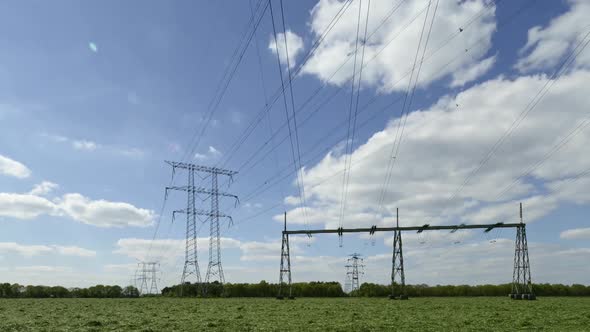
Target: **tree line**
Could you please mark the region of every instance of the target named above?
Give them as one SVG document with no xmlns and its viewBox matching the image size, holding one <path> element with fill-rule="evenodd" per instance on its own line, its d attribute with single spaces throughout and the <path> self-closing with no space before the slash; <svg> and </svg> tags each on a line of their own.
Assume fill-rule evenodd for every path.
<svg viewBox="0 0 590 332">
<path fill-rule="evenodd" d="M 209 284 L 197 284 L 185 283 L 183 288 L 180 284 L 162 289 L 162 295 L 175 297 L 179 296 L 188 297 L 200 296 L 217 297 L 276 297 L 280 286 L 262 281 L 257 284 L 246 283 L 226 284 L 222 285 L 216 282 Z M 409 297 L 449 297 L 506 296 L 511 292 L 512 284 L 507 284 L 494 285 L 490 284 L 478 285 L 439 285 L 431 286 L 424 284 L 417 285 L 406 285 L 405 292 Z M 358 290 L 350 293 L 345 293 L 339 282 L 309 282 L 305 283 L 292 283 L 292 295 L 296 297 L 342 297 L 349 296 L 372 297 L 388 297 L 391 293 L 391 286 L 371 283 L 363 283 Z M 557 284 L 534 284 L 533 288 L 536 296 L 590 296 L 590 286 L 578 284 L 569 285 Z M 285 285 L 282 296 L 289 296 L 288 289 Z"/>
<path fill-rule="evenodd" d="M 269 283 L 264 280 L 256 284 L 254 283 L 231 283 L 221 284 L 217 282 L 209 283 L 186 283 L 183 285 L 176 285 L 162 289 L 162 296 L 178 297 L 180 296 L 187 297 L 203 296 L 212 297 L 273 297 L 277 296 L 279 289 L 279 284 L 275 284 Z M 305 282 L 292 284 L 292 295 L 296 297 L 342 297 L 347 295 L 343 290 L 339 282 Z M 289 296 L 288 289 L 285 285 L 283 295 Z"/>
<path fill-rule="evenodd" d="M 115 285 L 98 285 L 86 288 L 67 288 L 60 286 L 39 286 L 2 283 L 0 287 L 0 298 L 135 298 L 140 296 L 139 290 L 133 286 L 122 287 Z M 276 297 L 279 290 L 279 285 L 275 283 L 269 283 L 264 280 L 258 283 L 230 283 L 222 284 L 215 282 L 206 284 L 188 283 L 166 287 L 162 291 L 160 295 L 170 297 L 199 297 L 203 296 L 212 297 Z M 431 286 L 424 284 L 418 285 L 406 285 L 405 292 L 409 297 L 454 297 L 463 296 L 467 297 L 482 296 L 507 296 L 511 291 L 511 284 L 490 285 L 439 285 Z M 371 297 L 386 297 L 391 294 L 391 286 L 371 283 L 363 283 L 358 290 L 350 293 L 345 293 L 339 282 L 302 282 L 292 284 L 292 296 L 297 297 L 344 297 L 348 296 Z M 590 296 L 590 286 L 578 284 L 569 285 L 557 284 L 534 284 L 533 288 L 536 296 Z M 286 285 L 283 285 L 283 296 L 290 296 L 289 291 Z"/>
<path fill-rule="evenodd" d="M 512 291 L 512 284 L 506 284 L 494 285 L 490 284 L 478 285 L 441 285 L 431 286 L 424 284 L 418 285 L 406 285 L 405 292 L 409 297 L 466 297 L 489 296 L 506 296 Z M 578 284 L 567 285 L 561 284 L 533 284 L 533 291 L 538 296 L 590 296 L 590 286 Z M 385 297 L 391 294 L 391 286 L 371 283 L 363 283 L 359 288 L 359 290 L 351 293 L 350 296 L 373 297 Z M 396 291 L 399 291 L 399 287 L 396 287 Z"/>
<path fill-rule="evenodd" d="M 133 286 L 122 287 L 115 285 L 97 285 L 86 288 L 67 288 L 60 286 L 41 286 L 27 285 L 27 286 L 16 284 L 2 283 L 0 286 L 0 298 L 132 298 L 141 296 L 139 290 Z"/>
</svg>

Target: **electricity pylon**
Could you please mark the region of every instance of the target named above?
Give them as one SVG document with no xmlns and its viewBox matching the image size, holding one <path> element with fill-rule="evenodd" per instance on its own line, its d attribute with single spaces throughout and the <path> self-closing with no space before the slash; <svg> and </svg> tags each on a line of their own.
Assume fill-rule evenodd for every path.
<svg viewBox="0 0 590 332">
<path fill-rule="evenodd" d="M 196 215 L 207 216 L 210 224 L 209 253 L 209 261 L 205 281 L 207 283 L 217 280 L 221 283 L 225 282 L 221 259 L 220 231 L 219 218 L 227 218 L 231 221 L 231 217 L 219 212 L 219 196 L 232 197 L 238 202 L 238 197 L 235 195 L 218 191 L 218 175 L 230 176 L 230 181 L 237 172 L 218 168 L 198 165 L 188 163 L 165 161 L 173 167 L 173 173 L 177 169 L 185 169 L 188 173 L 188 182 L 187 186 L 174 186 L 166 188 L 166 193 L 170 190 L 178 190 L 187 192 L 188 201 L 186 210 L 177 210 L 176 213 L 186 213 L 187 219 L 185 262 L 181 283 L 184 284 L 185 280 L 191 275 L 195 275 L 197 279 L 197 283 L 201 283 L 201 280 L 197 256 L 197 248 Z M 200 172 L 205 173 L 212 178 L 211 189 L 207 189 L 202 187 L 196 187 L 194 183 L 194 176 L 195 172 Z M 211 207 L 209 211 L 195 209 L 195 198 L 196 194 L 207 194 L 211 202 Z"/>
<path fill-rule="evenodd" d="M 291 280 L 292 282 L 291 275 L 290 252 L 289 243 L 289 237 L 286 233 L 286 211 L 284 214 L 284 231 L 282 235 L 281 255 L 280 272 L 279 285 L 279 289 L 277 299 L 281 300 L 284 298 L 283 289 L 285 282 L 285 276 L 287 280 L 288 294 L 289 299 L 294 299 L 292 293 Z"/>
<path fill-rule="evenodd" d="M 345 266 L 347 270 L 347 275 L 348 283 L 350 287 L 348 291 L 351 292 L 359 290 L 360 284 L 359 275 L 365 274 L 362 270 L 364 267 L 363 260 L 361 254 L 357 253 L 353 253 L 347 261 L 349 263 Z"/>
<path fill-rule="evenodd" d="M 523 221 L 522 207 L 522 203 L 520 203 L 520 224 L 517 228 L 515 246 L 514 266 L 513 275 L 512 290 L 510 297 L 514 299 L 535 300 L 537 298 L 534 294 L 531 279 L 530 267 L 528 251 L 528 244 L 526 234 L 526 225 Z"/>
<path fill-rule="evenodd" d="M 392 294 L 390 295 L 390 299 L 397 299 L 404 300 L 408 299 L 407 295 L 405 292 L 405 277 L 403 257 L 403 250 L 402 241 L 401 230 L 399 230 L 399 209 L 396 209 L 396 224 L 397 230 L 394 231 L 393 251 L 392 262 L 391 284 Z M 399 287 L 399 291 L 396 291 L 396 280 L 399 275 L 400 280 Z"/>
<path fill-rule="evenodd" d="M 135 280 L 136 279 L 135 285 L 138 289 L 141 295 L 154 294 L 158 294 L 159 292 L 157 284 L 157 268 L 158 262 L 139 262 L 138 265 L 138 269 L 136 272 Z M 150 286 L 147 286 L 149 282 Z"/>
</svg>

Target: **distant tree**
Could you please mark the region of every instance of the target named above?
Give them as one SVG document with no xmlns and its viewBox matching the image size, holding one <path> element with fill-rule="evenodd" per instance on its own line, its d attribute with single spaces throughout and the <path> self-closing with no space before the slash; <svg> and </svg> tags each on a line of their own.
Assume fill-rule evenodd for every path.
<svg viewBox="0 0 590 332">
<path fill-rule="evenodd" d="M 70 292 L 65 287 L 59 286 L 49 287 L 48 292 L 50 297 L 63 298 L 69 297 L 70 296 Z"/>
<path fill-rule="evenodd" d="M 105 297 L 112 298 L 118 298 L 122 297 L 122 293 L 123 289 L 119 286 L 117 285 L 113 285 L 115 286 L 105 286 Z"/>
<path fill-rule="evenodd" d="M 122 296 L 128 298 L 135 298 L 139 297 L 140 294 L 138 289 L 136 287 L 132 286 L 128 286 L 124 288 L 122 292 Z"/>
</svg>

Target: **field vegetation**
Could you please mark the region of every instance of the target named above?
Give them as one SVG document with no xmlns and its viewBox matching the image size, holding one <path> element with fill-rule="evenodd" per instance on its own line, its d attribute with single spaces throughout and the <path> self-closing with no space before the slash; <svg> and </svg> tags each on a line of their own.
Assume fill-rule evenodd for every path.
<svg viewBox="0 0 590 332">
<path fill-rule="evenodd" d="M 184 298 L 153 297 L 134 299 L 0 299 L 0 332 L 18 331 L 230 331 L 390 331 L 394 330 L 411 331 L 590 331 L 590 298 L 566 297 L 555 297 L 541 298 L 537 301 L 516 301 L 503 297 L 414 298 L 407 301 L 394 301 L 382 298 L 300 298 L 293 300 L 279 300 L 268 298 Z"/>
</svg>

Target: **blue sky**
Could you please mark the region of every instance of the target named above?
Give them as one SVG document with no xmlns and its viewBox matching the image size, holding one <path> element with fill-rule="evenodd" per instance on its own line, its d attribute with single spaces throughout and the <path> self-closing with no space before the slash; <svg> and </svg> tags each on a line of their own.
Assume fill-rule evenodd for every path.
<svg viewBox="0 0 590 332">
<path fill-rule="evenodd" d="M 178 282 L 183 263 L 183 219 L 170 223 L 171 210 L 184 208 L 185 198 L 179 193 L 171 194 L 159 219 L 165 186 L 170 183 L 171 169 L 163 160 L 181 160 L 207 165 L 222 165 L 240 172 L 228 190 L 243 198 L 237 209 L 229 199 L 221 207 L 233 216 L 236 225 L 223 224 L 223 261 L 227 282 L 277 280 L 282 211 L 287 210 L 292 228 L 352 227 L 391 224 L 394 208 L 400 207 L 402 224 L 516 221 L 519 201 L 524 201 L 534 281 L 590 283 L 588 266 L 590 231 L 587 220 L 590 198 L 584 189 L 590 178 L 584 172 L 590 166 L 585 147 L 590 140 L 586 122 L 590 51 L 583 49 L 476 175 L 468 177 L 503 134 L 507 132 L 566 57 L 584 43 L 590 6 L 581 0 L 535 3 L 529 0 L 443 2 L 421 0 L 371 1 L 363 70 L 356 133 L 350 149 L 346 140 L 359 4 L 364 20 L 368 1 L 353 1 L 293 82 L 294 101 L 297 109 L 321 86 L 321 92 L 296 115 L 303 171 L 299 172 L 308 203 L 302 208 L 294 173 L 255 197 L 250 196 L 280 170 L 284 176 L 293 170 L 283 101 L 280 97 L 236 152 L 230 151 L 280 84 L 270 16 L 267 11 L 204 135 L 196 148 L 191 138 L 202 130 L 218 85 L 249 22 L 251 10 L 249 2 L 138 2 L 13 1 L 0 4 L 0 226 L 0 265 L 2 281 L 77 286 L 99 283 L 128 283 L 139 259 L 158 259 L 161 263 L 161 286 Z M 408 283 L 490 283 L 510 281 L 514 233 L 505 230 L 485 236 L 479 233 L 407 235 Z M 392 239 L 389 234 L 369 237 L 346 237 L 341 248 L 336 237 L 293 238 L 295 280 L 344 280 L 346 255 L 358 251 L 367 257 L 367 280 L 387 283 Z M 291 69 L 297 68 L 344 1 L 323 0 L 284 2 Z M 433 25 L 418 81 L 389 185 L 383 185 L 401 117 L 401 102 L 387 106 L 404 95 L 423 23 Z M 340 216 L 343 168 L 349 157 L 352 163 L 344 217 Z M 203 276 L 206 268 L 208 225 L 201 226 L 200 263 Z M 279 0 L 272 0 L 278 31 L 282 32 Z M 287 75 L 285 48 L 278 45 L 283 74 Z M 173 183 L 183 185 L 187 175 L 178 172 Z M 572 138 L 545 158 L 570 133 Z M 383 187 L 386 193 L 383 204 L 377 204 Z M 279 130 L 276 138 L 269 140 L 270 130 Z M 275 151 L 268 148 L 282 141 Z"/>
</svg>

